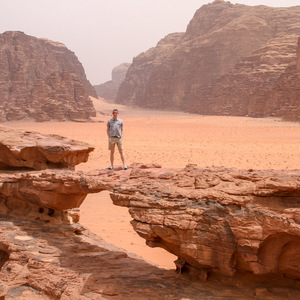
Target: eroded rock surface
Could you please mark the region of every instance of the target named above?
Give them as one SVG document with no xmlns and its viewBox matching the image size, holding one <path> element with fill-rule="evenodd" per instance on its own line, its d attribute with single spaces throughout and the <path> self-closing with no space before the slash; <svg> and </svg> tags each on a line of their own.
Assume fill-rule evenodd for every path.
<svg viewBox="0 0 300 300">
<path fill-rule="evenodd" d="M 254 274 L 270 274 L 300 280 L 300 262 L 298 253 L 300 253 L 300 181 L 299 177 L 300 171 L 245 171 L 230 169 L 200 169 L 190 166 L 181 171 L 160 169 L 150 170 L 132 169 L 129 180 L 114 188 L 114 192 L 111 196 L 115 204 L 129 207 L 129 212 L 133 218 L 132 225 L 139 235 L 146 239 L 149 246 L 158 246 L 166 249 L 185 261 L 188 265 L 229 275 L 239 272 L 250 272 Z"/>
<path fill-rule="evenodd" d="M 251 289 L 232 285 L 229 289 L 227 283 L 192 281 L 184 276 L 177 274 L 172 270 L 168 271 L 154 266 L 135 256 L 108 244 L 99 237 L 95 236 L 85 228 L 77 224 L 69 225 L 50 225 L 35 221 L 12 217 L 8 219 L 0 215 L 0 261 L 1 265 L 0 280 L 0 285 L 3 289 L 6 299 L 15 299 L 22 296 L 26 299 L 72 299 L 76 300 L 99 299 L 175 299 L 216 299 L 233 297 L 239 299 L 251 299 L 257 291 Z M 280 291 L 288 294 L 286 288 Z M 278 296 L 273 299 L 280 299 Z"/>
<path fill-rule="evenodd" d="M 64 168 L 75 169 L 75 165 L 88 161 L 89 153 L 95 149 L 88 144 L 56 135 L 45 135 L 35 132 L 23 131 L 11 129 L 0 125 L 0 149 L 1 153 L 0 158 L 0 170 L 27 168 L 38 170 L 53 168 Z"/>
<path fill-rule="evenodd" d="M 17 299 L 21 297 L 39 299 L 195 299 L 252 299 L 299 299 L 300 292 L 300 170 L 279 171 L 269 170 L 245 170 L 214 168 L 210 169 L 189 165 L 184 169 L 164 169 L 154 164 L 133 164 L 127 169 L 82 171 L 56 170 L 31 171 L 19 170 L 0 172 L 0 297 L 7 299 Z M 154 266 L 106 243 L 78 223 L 80 219 L 79 208 L 88 193 L 97 193 L 105 190 L 111 191 L 113 204 L 129 207 L 133 227 L 150 247 L 161 247 L 178 256 L 175 270 L 165 271 Z M 44 141 L 45 136 L 32 133 L 19 136 L 14 134 L 14 139 L 7 139 L 5 145 L 14 148 L 14 141 L 21 144 L 22 139 L 33 142 Z M 62 138 L 52 135 L 46 145 L 53 143 L 60 144 Z"/>
<path fill-rule="evenodd" d="M 8 172 L 0 173 L 0 295 L 6 299 L 78 299 L 182 299 L 186 297 L 190 299 L 196 299 L 210 297 L 220 298 L 229 296 L 249 298 L 256 293 L 252 289 L 233 286 L 229 291 L 226 283 L 221 283 L 216 280 L 205 284 L 197 280 L 193 281 L 171 270 L 167 271 L 150 264 L 136 256 L 108 244 L 99 237 L 95 236 L 84 227 L 78 224 L 79 218 L 79 211 L 73 208 L 79 207 L 87 193 L 98 192 L 104 189 L 111 190 L 123 180 L 127 180 L 130 173 L 123 171 L 116 172 L 105 170 L 98 170 L 88 173 L 57 170 L 56 171 Z"/>
<path fill-rule="evenodd" d="M 25 174 L 1 174 L 0 205 L 0 284 L 2 294 L 9 300 L 22 295 L 41 297 L 45 299 L 112 299 L 232 299 L 266 299 L 297 299 L 300 295 L 299 275 L 299 204 L 297 199 L 299 191 L 299 171 L 287 173 L 205 169 L 197 169 L 191 166 L 183 170 L 173 170 L 144 165 L 133 165 L 126 171 L 95 170 L 88 173 L 67 171 L 29 172 Z M 65 210 L 63 203 L 76 207 L 81 204 L 71 199 L 80 195 L 84 198 L 87 193 L 100 191 L 106 189 L 112 191 L 112 198 L 115 204 L 129 207 L 130 212 L 134 219 L 132 223 L 139 235 L 146 239 L 149 245 L 162 247 L 180 256 L 176 263 L 178 272 L 160 269 L 108 244 L 77 223 L 79 219 L 78 210 Z M 250 277 L 249 271 L 257 274 L 282 275 L 278 277 Z M 49 202 L 42 201 L 44 193 L 49 193 Z M 235 276 L 227 277 L 222 274 Z"/>
<path fill-rule="evenodd" d="M 63 44 L 44 39 L 40 39 L 29 36 L 21 32 L 6 32 L 0 35 L 0 97 L 1 101 L 0 106 L 0 122 L 11 121 L 15 121 L 25 119 L 32 119 L 36 121 L 48 121 L 53 120 L 64 121 L 68 120 L 77 121 L 86 121 L 96 114 L 94 107 L 89 95 L 96 97 L 96 93 L 94 89 L 87 79 L 83 68 L 74 53 L 69 50 Z"/>
<path fill-rule="evenodd" d="M 296 254 L 300 249 L 300 221 L 299 217 L 300 209 L 299 197 L 300 193 L 299 171 L 243 171 L 227 169 L 199 169 L 191 167 L 181 170 L 169 170 L 157 168 L 145 169 L 134 167 L 128 172 L 124 171 L 114 172 L 104 170 L 87 173 L 79 172 L 37 172 L 14 175 L 6 174 L 2 176 L 1 194 L 5 197 L 18 198 L 22 201 L 61 210 L 80 206 L 86 194 L 107 190 L 113 191 L 111 196 L 115 204 L 129 207 L 129 211 L 133 218 L 133 228 L 145 239 L 150 246 L 159 246 L 183 259 L 188 265 L 213 271 L 226 275 L 234 275 L 237 271 L 250 272 L 257 274 L 275 274 L 295 279 L 300 279 L 300 269 L 299 258 Z"/>
</svg>

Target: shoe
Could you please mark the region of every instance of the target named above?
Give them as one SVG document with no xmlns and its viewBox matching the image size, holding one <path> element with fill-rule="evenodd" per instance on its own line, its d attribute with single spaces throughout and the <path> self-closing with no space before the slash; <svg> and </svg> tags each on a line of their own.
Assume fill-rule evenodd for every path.
<svg viewBox="0 0 300 300">
<path fill-rule="evenodd" d="M 127 170 L 127 166 L 125 164 L 123 167 L 124 170 Z"/>
<path fill-rule="evenodd" d="M 111 166 L 107 169 L 112 170 L 115 168 L 112 166 Z"/>
</svg>

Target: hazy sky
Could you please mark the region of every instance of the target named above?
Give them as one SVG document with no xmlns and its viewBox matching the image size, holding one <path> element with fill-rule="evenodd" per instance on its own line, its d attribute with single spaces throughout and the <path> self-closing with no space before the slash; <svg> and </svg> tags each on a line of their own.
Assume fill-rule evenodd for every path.
<svg viewBox="0 0 300 300">
<path fill-rule="evenodd" d="M 95 85 L 102 83 L 111 79 L 111 72 L 114 67 L 124 62 L 132 62 L 132 58 L 156 45 L 158 41 L 168 34 L 175 32 L 183 32 L 196 11 L 200 6 L 213 1 L 199 0 L 0 0 L 0 33 L 7 31 L 22 31 L 27 34 L 40 38 L 46 38 L 63 43 L 74 52 L 82 64 L 91 83 Z M 300 5 L 300 0 L 242 0 L 229 2 L 251 5 L 285 6 L 293 6 Z"/>
</svg>

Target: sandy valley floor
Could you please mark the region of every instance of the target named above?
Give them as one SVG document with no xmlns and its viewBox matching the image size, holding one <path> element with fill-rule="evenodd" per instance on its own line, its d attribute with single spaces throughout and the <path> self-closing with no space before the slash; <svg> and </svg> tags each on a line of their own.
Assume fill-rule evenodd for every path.
<svg viewBox="0 0 300 300">
<path fill-rule="evenodd" d="M 183 168 L 190 163 L 196 164 L 200 167 L 220 166 L 247 169 L 300 169 L 300 123 L 284 122 L 274 118 L 256 119 L 237 117 L 223 117 L 194 115 L 175 112 L 163 112 L 132 109 L 123 106 L 110 104 L 103 101 L 94 99 L 96 109 L 107 114 L 98 116 L 95 120 L 104 122 L 86 123 L 68 123 L 49 122 L 45 123 L 23 122 L 2 124 L 10 127 L 40 132 L 45 134 L 52 133 L 87 142 L 95 147 L 88 162 L 77 166 L 76 170 L 89 170 L 109 167 L 109 154 L 107 148 L 106 123 L 110 116 L 112 108 L 118 108 L 120 112 L 119 116 L 124 122 L 124 149 L 127 166 L 134 162 L 151 163 L 158 163 L 165 167 Z M 123 248 L 159 265 L 166 268 L 173 268 L 173 262 L 176 258 L 162 249 L 152 249 L 145 245 L 144 240 L 133 231 L 130 224 L 130 216 L 125 208 L 113 206 L 107 192 L 103 192 L 99 194 L 89 195 L 81 207 L 81 224 L 85 225 L 95 233 L 103 237 L 106 241 Z M 115 165 L 121 165 L 119 154 L 116 153 Z"/>
</svg>

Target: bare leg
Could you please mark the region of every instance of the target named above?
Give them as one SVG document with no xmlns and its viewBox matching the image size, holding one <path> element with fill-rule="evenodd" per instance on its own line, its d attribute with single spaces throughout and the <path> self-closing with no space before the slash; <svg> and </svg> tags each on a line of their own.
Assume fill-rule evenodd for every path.
<svg viewBox="0 0 300 300">
<path fill-rule="evenodd" d="M 114 160 L 114 150 L 111 150 L 110 157 L 111 166 L 113 166 Z"/>
<path fill-rule="evenodd" d="M 124 167 L 125 163 L 125 162 L 123 150 L 119 150 L 121 158 L 121 159 Z"/>
</svg>

